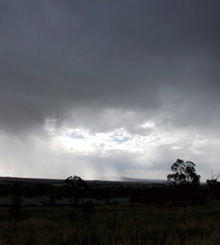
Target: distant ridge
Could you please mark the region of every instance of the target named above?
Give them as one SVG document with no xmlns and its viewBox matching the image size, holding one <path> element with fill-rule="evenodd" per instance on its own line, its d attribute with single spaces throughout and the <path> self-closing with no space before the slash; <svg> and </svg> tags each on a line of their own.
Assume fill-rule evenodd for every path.
<svg viewBox="0 0 220 245">
<path fill-rule="evenodd" d="M 120 177 L 121 181 L 136 182 L 140 182 L 155 183 L 166 183 L 166 180 L 162 179 L 142 179 L 127 177 L 121 177 L 121 179 Z"/>
<path fill-rule="evenodd" d="M 127 177 L 116 177 L 118 178 L 112 177 L 113 178 L 109 177 L 110 178 L 103 178 L 91 180 L 84 180 L 90 182 L 96 181 L 105 182 L 126 182 L 141 183 L 145 183 L 162 184 L 166 183 L 166 180 L 160 179 L 143 179 Z M 14 177 L 4 176 L 0 176 L 0 181 L 21 181 L 23 182 L 46 183 L 50 182 L 55 183 L 63 183 L 64 181 L 64 179 L 41 178 L 37 178 L 19 177 Z"/>
<path fill-rule="evenodd" d="M 57 179 L 43 178 L 21 177 L 2 176 L 0 176 L 0 181 L 15 182 L 15 181 L 18 182 L 23 182 L 40 183 L 62 183 L 65 181 L 62 179 Z"/>
<path fill-rule="evenodd" d="M 97 181 L 114 182 L 126 182 L 143 183 L 151 183 L 158 184 L 156 183 L 163 184 L 167 182 L 167 180 L 163 179 L 144 179 L 128 177 L 109 177 L 103 178 L 105 177 L 100 177 L 94 180 L 85 180 L 88 181 Z"/>
</svg>

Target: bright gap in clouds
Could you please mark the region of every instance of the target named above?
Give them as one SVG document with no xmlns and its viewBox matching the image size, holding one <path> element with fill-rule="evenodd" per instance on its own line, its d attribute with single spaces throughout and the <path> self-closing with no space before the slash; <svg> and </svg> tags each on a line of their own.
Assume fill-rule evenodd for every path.
<svg viewBox="0 0 220 245">
<path fill-rule="evenodd" d="M 185 160 L 191 160 L 197 164 L 197 171 L 202 177 L 202 181 L 209 177 L 210 171 L 205 164 L 204 160 L 207 153 L 209 153 L 209 159 L 205 159 L 211 163 L 215 171 L 217 164 L 218 154 L 211 150 L 220 146 L 218 141 L 195 133 L 190 130 L 180 130 L 176 129 L 170 130 L 165 129 L 154 121 L 151 120 L 136 126 L 136 128 L 140 128 L 142 133 L 131 133 L 125 128 L 119 128 L 106 132 L 100 132 L 86 128 L 79 127 L 77 128 L 64 127 L 56 128 L 53 120 L 48 120 L 45 125 L 45 129 L 49 137 L 49 147 L 51 152 L 55 152 L 62 155 L 62 160 L 68 162 L 67 164 L 73 173 L 80 175 L 86 179 L 102 178 L 107 179 L 126 177 L 157 179 L 165 179 L 170 170 L 170 166 L 177 158 L 181 158 Z"/>
<path fill-rule="evenodd" d="M 220 143 L 217 137 L 209 136 L 203 132 L 203 134 L 187 129 L 170 128 L 156 121 L 151 120 L 135 125 L 135 129 L 122 127 L 115 128 L 114 130 L 97 130 L 93 128 L 71 127 L 58 124 L 56 120 L 51 119 L 45 121 L 44 130 L 45 134 L 30 134 L 25 138 L 14 137 L 13 139 L 4 134 L 0 134 L 0 159 L 2 163 L 1 170 L 1 175 L 6 176 L 32 177 L 51 178 L 65 178 L 71 175 L 78 175 L 85 179 L 117 179 L 121 177 L 127 177 L 151 179 L 166 179 L 167 174 L 170 173 L 170 165 L 178 158 L 193 161 L 196 165 L 197 172 L 202 176 L 202 182 L 210 177 L 211 171 L 216 174 L 219 170 L 219 153 Z"/>
<path fill-rule="evenodd" d="M 96 155 L 99 157 L 105 157 L 110 155 L 112 151 L 121 150 L 119 151 L 136 152 L 140 152 L 140 147 L 134 145 L 134 138 L 129 134 L 122 128 L 115 130 L 111 132 L 92 132 L 88 129 L 78 128 L 72 129 L 68 128 L 64 128 L 64 129 L 57 131 L 55 135 L 51 139 L 51 146 L 55 148 L 61 149 L 66 152 L 75 154 L 84 155 Z"/>
</svg>

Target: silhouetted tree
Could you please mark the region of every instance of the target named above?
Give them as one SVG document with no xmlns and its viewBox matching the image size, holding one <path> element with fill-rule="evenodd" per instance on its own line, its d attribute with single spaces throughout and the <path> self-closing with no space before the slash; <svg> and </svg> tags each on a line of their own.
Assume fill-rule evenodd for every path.
<svg viewBox="0 0 220 245">
<path fill-rule="evenodd" d="M 190 161 L 186 161 L 186 162 L 180 159 L 178 159 L 172 164 L 171 169 L 173 173 L 167 175 L 167 179 L 169 184 L 174 187 L 172 191 L 174 198 L 175 196 L 174 201 L 178 203 L 178 205 L 185 206 L 190 202 L 195 200 L 196 192 L 200 182 L 200 175 L 197 174 L 195 168 L 196 165 L 192 162 Z"/>
<path fill-rule="evenodd" d="M 174 185 L 188 185 L 193 186 L 195 187 L 199 185 L 200 181 L 200 175 L 197 174 L 195 168 L 196 165 L 192 162 L 190 161 L 186 161 L 186 162 L 180 159 L 177 159 L 176 162 L 173 163 L 171 167 L 172 172 L 173 172 L 172 174 L 168 174 L 167 177 L 168 183 Z"/>
<path fill-rule="evenodd" d="M 75 177 L 69 176 L 65 181 L 65 182 L 67 186 L 68 191 L 68 195 L 73 205 L 73 206 L 75 210 L 77 206 L 80 198 L 80 192 L 89 188 L 86 182 L 78 176 L 73 176 Z"/>
<path fill-rule="evenodd" d="M 219 175 L 218 176 L 214 175 L 212 175 L 211 179 L 207 179 L 206 182 L 208 186 L 210 194 L 212 194 L 212 196 L 218 199 L 220 199 L 220 182 L 218 181 Z"/>
<path fill-rule="evenodd" d="M 207 183 L 209 187 L 214 187 L 219 185 L 220 183 L 218 180 L 219 176 L 219 175 L 214 174 L 213 176 L 213 173 L 211 179 L 207 179 L 206 182 Z"/>
<path fill-rule="evenodd" d="M 80 192 L 81 192 L 89 188 L 86 182 L 78 176 L 73 176 L 75 177 L 69 176 L 65 181 L 67 189 L 67 195 L 70 199 L 74 209 L 70 211 L 68 215 L 71 221 L 73 227 L 74 221 L 76 218 L 76 214 L 75 212 L 79 202 L 80 198 Z"/>
<path fill-rule="evenodd" d="M 80 178 L 82 177 L 76 176 L 72 177 L 71 175 L 70 177 L 68 177 L 65 181 L 66 184 L 74 188 L 81 189 L 87 189 L 88 187 L 87 183 L 82 179 Z"/>
</svg>

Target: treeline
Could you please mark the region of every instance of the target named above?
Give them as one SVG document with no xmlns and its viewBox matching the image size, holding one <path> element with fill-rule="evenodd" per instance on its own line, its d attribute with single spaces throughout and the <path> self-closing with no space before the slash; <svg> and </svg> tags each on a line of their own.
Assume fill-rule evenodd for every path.
<svg viewBox="0 0 220 245">
<path fill-rule="evenodd" d="M 99 181 L 93 182 L 89 181 L 85 181 L 78 176 L 71 176 L 64 180 L 49 181 L 47 180 L 38 180 L 38 181 L 30 179 L 23 180 L 15 179 L 2 179 L 0 182 L 0 196 L 16 196 L 32 198 L 43 196 L 47 196 L 49 199 L 48 205 L 52 206 L 56 205 L 56 200 L 59 200 L 68 198 L 74 207 L 79 204 L 79 200 L 86 199 L 106 199 L 106 203 L 108 203 L 108 199 L 117 198 L 129 198 L 130 203 L 153 204 L 170 203 L 170 205 L 183 205 L 201 203 L 206 203 L 208 200 L 215 199 L 220 201 L 220 183 L 217 176 L 207 180 L 206 184 L 200 184 L 200 175 L 196 174 L 195 164 L 190 161 L 185 161 L 177 159 L 171 166 L 172 173 L 167 175 L 167 184 L 161 184 L 138 183 L 120 182 L 103 182 Z"/>
<path fill-rule="evenodd" d="M 63 184 L 56 185 L 48 183 L 23 183 L 15 182 L 10 184 L 2 182 L 0 184 L 0 196 L 24 196 L 31 198 L 42 196 L 48 196 L 50 199 L 49 205 L 56 205 L 55 199 L 62 199 L 66 198 L 71 199 L 76 203 L 80 199 L 88 198 L 99 199 L 106 199 L 126 197 L 130 198 L 130 203 L 153 204 L 170 203 L 174 205 L 186 205 L 190 203 L 205 203 L 211 199 L 215 199 L 220 200 L 220 186 L 218 182 L 207 184 L 202 184 L 195 188 L 189 185 L 165 185 L 134 184 L 120 184 L 120 183 L 102 186 L 101 183 L 97 185 L 89 184 L 85 187 L 70 185 L 63 181 Z"/>
</svg>

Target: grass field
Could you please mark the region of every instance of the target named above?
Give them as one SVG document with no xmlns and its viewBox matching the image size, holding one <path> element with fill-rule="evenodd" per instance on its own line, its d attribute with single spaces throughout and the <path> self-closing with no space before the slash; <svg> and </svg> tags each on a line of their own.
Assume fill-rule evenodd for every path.
<svg viewBox="0 0 220 245">
<path fill-rule="evenodd" d="M 85 245 L 94 244 L 102 244 L 139 245 L 150 244 L 154 245 L 159 244 L 173 244 L 212 245 L 219 244 L 220 238 L 220 205 L 217 201 L 201 206 L 191 206 L 183 208 L 179 207 L 132 205 L 98 206 L 94 208 L 88 205 L 84 207 L 80 207 L 75 212 L 72 207 L 36 208 L 22 208 L 20 217 L 17 222 L 16 231 L 14 231 L 14 220 L 8 215 L 8 208 L 0 208 L 0 244 L 6 245 L 11 244 L 25 244 L 29 245 L 34 244 L 81 244 Z"/>
</svg>

